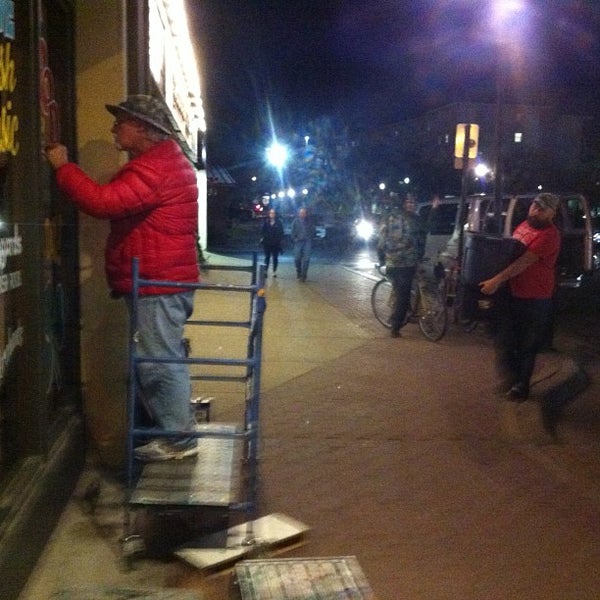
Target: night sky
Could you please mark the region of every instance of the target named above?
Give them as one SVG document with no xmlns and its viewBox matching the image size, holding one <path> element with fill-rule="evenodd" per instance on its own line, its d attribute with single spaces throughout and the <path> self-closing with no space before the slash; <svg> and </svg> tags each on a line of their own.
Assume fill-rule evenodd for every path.
<svg viewBox="0 0 600 600">
<path fill-rule="evenodd" d="M 262 149 L 272 130 L 301 130 L 304 121 L 323 115 L 339 115 L 350 127 L 372 127 L 413 117 L 426 111 L 456 101 L 495 101 L 498 57 L 501 52 L 507 66 L 508 97 L 517 101 L 559 105 L 563 112 L 596 116 L 600 102 L 600 0 L 520 0 L 524 8 L 517 16 L 507 17 L 501 30 L 489 0 L 195 0 L 194 26 L 198 32 L 202 77 L 209 132 L 209 157 L 228 167 L 250 158 Z"/>
</svg>

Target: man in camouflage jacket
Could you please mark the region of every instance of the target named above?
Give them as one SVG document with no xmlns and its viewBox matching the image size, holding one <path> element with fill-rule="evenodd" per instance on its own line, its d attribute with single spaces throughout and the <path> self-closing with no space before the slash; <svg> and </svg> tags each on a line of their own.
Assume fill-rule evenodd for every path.
<svg viewBox="0 0 600 600">
<path fill-rule="evenodd" d="M 390 212 L 384 219 L 380 229 L 378 243 L 378 254 L 385 259 L 386 273 L 392 284 L 393 290 L 393 304 L 390 317 L 392 337 L 400 337 L 400 330 L 405 323 L 407 313 L 410 303 L 410 295 L 412 283 L 420 256 L 422 228 L 416 214 L 416 204 L 413 196 L 409 193 L 400 206 L 393 207 Z"/>
</svg>

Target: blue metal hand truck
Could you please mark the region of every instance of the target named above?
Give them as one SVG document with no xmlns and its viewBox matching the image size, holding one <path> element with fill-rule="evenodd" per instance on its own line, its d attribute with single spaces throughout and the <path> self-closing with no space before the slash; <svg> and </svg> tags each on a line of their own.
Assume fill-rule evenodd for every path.
<svg viewBox="0 0 600 600">
<path fill-rule="evenodd" d="M 253 252 L 251 261 L 236 259 L 230 264 L 203 266 L 209 280 L 213 271 L 224 280 L 218 283 L 205 282 L 189 284 L 144 279 L 140 277 L 138 258 L 132 261 L 133 285 L 129 340 L 128 422 L 127 432 L 125 508 L 122 543 L 123 557 L 128 565 L 138 556 L 146 554 L 147 545 L 133 513 L 138 510 L 168 512 L 216 507 L 228 514 L 237 511 L 248 517 L 247 531 L 243 544 L 254 544 L 252 525 L 257 509 L 258 479 L 259 406 L 261 374 L 263 317 L 266 307 L 264 290 L 265 268 L 257 263 L 257 254 Z M 138 394 L 136 374 L 137 365 L 144 363 L 162 363 L 183 361 L 189 365 L 192 386 L 222 385 L 223 409 L 218 395 L 215 401 L 199 399 L 194 406 L 205 416 L 193 431 L 167 431 L 154 427 L 145 427 L 140 424 L 136 404 Z M 194 313 L 186 325 L 186 339 L 190 341 L 190 348 L 185 359 L 143 356 L 138 353 L 138 302 L 141 289 L 146 286 L 171 287 L 195 291 Z M 135 444 L 154 437 L 183 438 L 198 438 L 198 456 L 153 463 L 139 463 L 134 456 Z M 218 421 L 219 416 L 227 417 L 228 421 Z M 197 345 L 204 355 L 195 352 Z M 245 295 L 248 302 L 238 301 Z"/>
</svg>

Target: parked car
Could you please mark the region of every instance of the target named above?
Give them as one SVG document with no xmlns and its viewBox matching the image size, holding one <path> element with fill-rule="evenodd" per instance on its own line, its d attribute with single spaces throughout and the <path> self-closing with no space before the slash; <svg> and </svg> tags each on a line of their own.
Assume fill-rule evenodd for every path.
<svg viewBox="0 0 600 600">
<path fill-rule="evenodd" d="M 558 283 L 560 287 L 577 288 L 600 267 L 600 254 L 598 244 L 594 242 L 594 227 L 590 204 L 585 196 L 575 193 L 557 193 L 560 202 L 555 221 L 561 233 L 561 249 L 557 264 L 558 268 Z M 467 197 L 464 209 L 465 221 L 463 232 L 463 243 L 469 234 L 487 233 L 510 237 L 515 229 L 527 216 L 529 206 L 537 194 L 533 193 L 503 197 L 500 215 L 494 209 L 494 197 L 489 195 L 476 195 Z M 439 210 L 443 208 L 445 217 L 440 220 L 437 228 L 432 228 L 427 239 L 425 254 L 425 267 L 432 270 L 449 266 L 457 258 L 460 239 L 460 229 L 458 219 L 459 198 L 451 197 L 443 200 Z M 418 207 L 418 212 L 431 210 L 431 203 L 424 203 Z M 454 225 L 450 233 L 448 221 L 452 212 L 454 216 Z"/>
<path fill-rule="evenodd" d="M 454 234 L 457 225 L 458 211 L 460 199 L 454 196 L 447 196 L 441 199 L 434 218 L 431 218 L 432 201 L 420 203 L 417 208 L 417 212 L 421 221 L 430 223 L 430 228 L 426 240 L 424 261 L 426 265 L 432 267 L 439 261 L 439 257 L 445 257 L 448 252 L 448 245 Z"/>
</svg>

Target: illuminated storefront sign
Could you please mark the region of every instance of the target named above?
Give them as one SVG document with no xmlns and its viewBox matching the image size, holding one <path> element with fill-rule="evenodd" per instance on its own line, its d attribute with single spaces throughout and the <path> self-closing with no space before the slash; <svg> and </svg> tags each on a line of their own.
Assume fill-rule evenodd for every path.
<svg viewBox="0 0 600 600">
<path fill-rule="evenodd" d="M 13 55 L 13 42 L 16 38 L 14 1 L 0 0 L 0 172 L 2 181 L 6 181 L 6 174 L 10 166 L 10 157 L 15 157 L 19 152 L 20 144 L 17 138 L 19 129 L 19 116 L 14 112 L 13 95 L 17 86 L 17 69 Z M 0 217 L 0 386 L 4 383 L 6 370 L 17 348 L 23 346 L 24 336 L 24 327 L 17 322 L 11 326 L 7 317 L 7 293 L 22 286 L 22 271 L 14 266 L 10 259 L 21 255 L 23 251 L 23 240 L 17 224 L 13 225 L 11 233 L 4 220 Z M 0 195 L 4 196 L 5 191 L 0 189 Z"/>
<path fill-rule="evenodd" d="M 182 137 L 196 158 L 198 151 L 198 131 L 206 131 L 202 102 L 198 68 L 193 47 L 190 38 L 185 4 L 184 0 L 149 0 L 149 59 L 150 71 L 172 114 Z"/>
<path fill-rule="evenodd" d="M 19 150 L 19 144 L 16 138 L 19 127 L 19 117 L 13 113 L 13 104 L 9 95 L 15 91 L 17 81 L 15 63 L 12 57 L 12 42 L 15 38 L 14 1 L 0 0 L 0 34 L 1 38 L 0 45 L 0 154 L 16 156 Z"/>
</svg>

